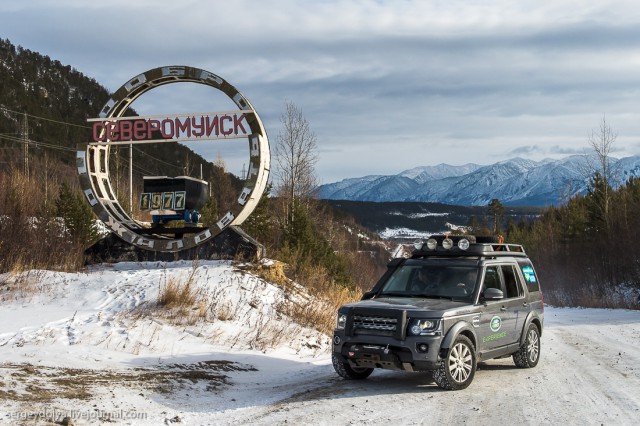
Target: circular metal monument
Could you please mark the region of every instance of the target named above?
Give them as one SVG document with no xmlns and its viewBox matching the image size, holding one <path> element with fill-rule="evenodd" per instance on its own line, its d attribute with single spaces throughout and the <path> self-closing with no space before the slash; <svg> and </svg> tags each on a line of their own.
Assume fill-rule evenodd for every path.
<svg viewBox="0 0 640 426">
<path fill-rule="evenodd" d="M 93 123 L 93 140 L 77 152 L 76 158 L 81 187 L 94 212 L 112 231 L 129 244 L 148 250 L 164 252 L 175 252 L 192 248 L 209 240 L 231 225 L 240 225 L 255 209 L 267 185 L 270 163 L 269 143 L 265 129 L 257 113 L 249 101 L 234 87 L 216 74 L 197 68 L 185 66 L 167 66 L 149 70 L 131 79 L 116 91 L 102 109 L 98 118 L 87 120 Z M 147 143 L 165 143 L 185 141 L 228 139 L 230 138 L 247 139 L 249 144 L 249 167 L 243 187 L 231 210 L 221 215 L 216 222 L 208 227 L 194 227 L 189 232 L 172 234 L 164 232 L 155 232 L 153 227 L 132 218 L 119 203 L 112 188 L 109 173 L 109 155 L 111 146 Z M 198 83 L 212 87 L 222 92 L 236 104 L 238 110 L 219 112 L 141 117 L 123 117 L 128 108 L 141 95 L 160 86 L 180 82 Z M 184 191 L 175 191 L 174 187 L 170 192 L 159 193 L 159 202 L 165 201 L 171 208 L 173 213 L 179 208 Z M 149 193 L 141 203 L 147 202 L 156 193 Z M 198 180 L 182 176 L 180 182 Z"/>
</svg>

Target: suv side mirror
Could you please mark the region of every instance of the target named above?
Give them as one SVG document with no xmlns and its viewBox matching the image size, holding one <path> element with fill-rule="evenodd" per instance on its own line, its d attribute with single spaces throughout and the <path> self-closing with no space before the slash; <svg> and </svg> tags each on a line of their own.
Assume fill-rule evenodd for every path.
<svg viewBox="0 0 640 426">
<path fill-rule="evenodd" d="M 503 294 L 502 290 L 495 288 L 487 288 L 483 293 L 482 298 L 485 300 L 500 300 L 504 298 L 504 294 Z"/>
</svg>

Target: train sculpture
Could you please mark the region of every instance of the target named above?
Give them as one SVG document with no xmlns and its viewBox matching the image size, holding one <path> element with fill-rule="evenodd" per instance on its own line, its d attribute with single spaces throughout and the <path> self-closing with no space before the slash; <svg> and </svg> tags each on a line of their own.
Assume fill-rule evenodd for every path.
<svg viewBox="0 0 640 426">
<path fill-rule="evenodd" d="M 208 182 L 187 176 L 170 177 L 164 176 L 144 176 L 143 181 L 143 192 L 140 197 L 140 210 L 149 212 L 154 226 L 165 225 L 173 221 L 183 220 L 186 224 L 197 225 L 201 217 L 199 210 L 203 208 L 209 199 Z"/>
</svg>

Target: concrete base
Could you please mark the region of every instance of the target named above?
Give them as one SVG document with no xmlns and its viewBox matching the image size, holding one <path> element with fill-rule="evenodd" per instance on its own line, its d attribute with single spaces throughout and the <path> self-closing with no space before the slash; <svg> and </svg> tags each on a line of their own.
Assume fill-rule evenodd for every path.
<svg viewBox="0 0 640 426">
<path fill-rule="evenodd" d="M 85 264 L 106 263 L 111 263 L 129 261 L 133 262 L 191 260 L 197 259 L 208 260 L 217 259 L 230 260 L 234 259 L 257 260 L 265 256 L 266 250 L 263 246 L 237 226 L 230 226 L 212 239 L 194 248 L 177 252 L 161 252 L 142 249 L 131 245 L 121 239 L 113 232 L 85 250 Z"/>
</svg>

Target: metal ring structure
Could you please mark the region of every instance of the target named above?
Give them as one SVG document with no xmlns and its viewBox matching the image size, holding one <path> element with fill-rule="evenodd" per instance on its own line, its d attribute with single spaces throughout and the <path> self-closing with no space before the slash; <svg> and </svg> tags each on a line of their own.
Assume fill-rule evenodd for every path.
<svg viewBox="0 0 640 426">
<path fill-rule="evenodd" d="M 186 234 L 181 238 L 173 238 L 141 231 L 146 227 L 128 215 L 117 200 L 110 181 L 109 170 L 109 143 L 88 143 L 76 153 L 76 160 L 80 183 L 85 196 L 95 214 L 115 233 L 122 239 L 131 245 L 147 250 L 163 252 L 177 252 L 195 247 L 209 240 L 231 225 L 240 225 L 253 212 L 266 188 L 270 166 L 269 142 L 263 125 L 257 113 L 249 101 L 233 86 L 217 75 L 201 69 L 185 66 L 166 66 L 149 70 L 131 79 L 116 91 L 100 112 L 99 118 L 115 118 L 122 117 L 132 103 L 143 94 L 157 87 L 174 83 L 186 82 L 203 84 L 219 90 L 228 96 L 242 112 L 250 129 L 247 136 L 249 144 L 250 165 L 243 188 L 232 208 L 218 219 L 217 223 L 196 233 Z"/>
</svg>

